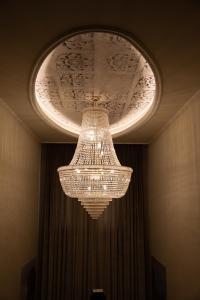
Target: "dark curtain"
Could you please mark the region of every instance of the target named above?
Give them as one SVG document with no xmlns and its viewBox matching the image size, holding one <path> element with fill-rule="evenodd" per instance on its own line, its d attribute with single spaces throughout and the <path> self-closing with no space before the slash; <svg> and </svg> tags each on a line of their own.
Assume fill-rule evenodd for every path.
<svg viewBox="0 0 200 300">
<path fill-rule="evenodd" d="M 145 192 L 146 188 L 146 145 L 115 145 L 116 152 L 122 165 L 130 166 L 134 170 L 131 183 L 127 193 L 123 198 L 113 200 L 100 219 L 96 221 L 91 219 L 76 199 L 67 198 L 62 191 L 57 172 L 57 167 L 70 163 L 75 149 L 75 145 L 67 144 L 43 144 L 42 150 L 40 217 L 40 228 L 36 300 L 89 300 L 92 289 L 103 288 L 107 300 L 140 300 L 149 299 L 149 268 L 148 241 L 146 233 L 146 213 L 147 209 Z"/>
</svg>

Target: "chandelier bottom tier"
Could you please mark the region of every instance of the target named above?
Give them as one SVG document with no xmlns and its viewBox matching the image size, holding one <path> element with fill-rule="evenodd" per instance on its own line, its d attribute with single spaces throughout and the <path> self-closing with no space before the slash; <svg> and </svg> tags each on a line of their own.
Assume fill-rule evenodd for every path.
<svg viewBox="0 0 200 300">
<path fill-rule="evenodd" d="M 102 214 L 105 208 L 109 205 L 110 201 L 112 201 L 112 198 L 102 198 L 104 199 L 98 198 L 82 198 L 84 199 L 79 199 L 80 202 L 81 200 L 81 204 L 92 218 L 94 219 L 98 219 Z"/>
<path fill-rule="evenodd" d="M 66 195 L 72 198 L 78 198 L 82 205 L 93 219 L 98 219 L 102 214 L 104 210 L 109 204 L 112 199 L 116 198 L 120 198 L 126 193 L 130 180 L 132 169 L 121 165 L 116 155 L 109 129 L 109 125 L 107 112 L 103 109 L 99 108 L 89 108 L 83 112 L 82 126 L 76 150 L 70 165 L 58 168 L 61 185 Z"/>
</svg>

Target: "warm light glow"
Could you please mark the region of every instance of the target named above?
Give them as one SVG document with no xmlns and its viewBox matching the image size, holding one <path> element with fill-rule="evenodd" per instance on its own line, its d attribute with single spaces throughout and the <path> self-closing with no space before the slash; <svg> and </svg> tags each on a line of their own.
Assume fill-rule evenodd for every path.
<svg viewBox="0 0 200 300">
<path fill-rule="evenodd" d="M 97 219 L 108 205 L 113 198 L 121 198 L 126 193 L 130 180 L 132 169 L 128 167 L 121 166 L 115 152 L 111 136 L 109 130 L 109 125 L 107 113 L 104 109 L 94 108 L 89 108 L 83 114 L 82 127 L 75 153 L 69 166 L 60 167 L 58 170 L 62 187 L 66 195 L 73 198 L 78 198 L 86 210 L 91 216 L 93 219 Z"/>
<path fill-rule="evenodd" d="M 80 32 L 68 37 L 57 45 L 43 60 L 34 77 L 33 88 L 33 102 L 41 116 L 55 126 L 65 132 L 79 135 L 81 130 L 80 121 L 80 113 L 83 109 L 91 106 L 95 96 L 102 108 L 108 109 L 110 121 L 110 132 L 112 136 L 116 136 L 143 123 L 152 114 L 158 102 L 158 97 L 157 93 L 159 86 L 152 68 L 152 64 L 150 64 L 136 43 L 129 38 L 114 32 Z M 88 134 L 91 140 L 95 139 L 95 133 L 91 130 Z"/>
</svg>

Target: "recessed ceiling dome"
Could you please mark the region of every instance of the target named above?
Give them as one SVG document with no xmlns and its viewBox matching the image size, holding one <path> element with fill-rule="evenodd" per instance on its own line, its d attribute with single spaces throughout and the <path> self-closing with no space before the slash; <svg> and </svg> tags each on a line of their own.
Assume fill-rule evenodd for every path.
<svg viewBox="0 0 200 300">
<path fill-rule="evenodd" d="M 112 135 L 118 135 L 141 124 L 151 116 L 158 102 L 157 92 L 159 89 L 152 66 L 143 54 L 144 52 L 136 43 L 126 36 L 114 32 L 106 31 L 86 31 L 75 33 L 64 38 L 54 45 L 42 59 L 33 76 L 32 88 L 33 102 L 37 110 L 43 118 L 66 133 L 79 134 L 81 122 L 81 112 L 86 108 L 93 106 L 95 101 L 96 106 L 107 109 L 109 115 L 110 131 Z"/>
</svg>

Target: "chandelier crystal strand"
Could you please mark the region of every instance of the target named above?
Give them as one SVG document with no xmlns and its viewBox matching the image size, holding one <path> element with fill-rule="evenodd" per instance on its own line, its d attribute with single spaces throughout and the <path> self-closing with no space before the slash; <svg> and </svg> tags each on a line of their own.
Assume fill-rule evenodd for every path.
<svg viewBox="0 0 200 300">
<path fill-rule="evenodd" d="M 81 131 L 76 149 L 70 165 L 58 168 L 60 180 L 63 190 L 67 196 L 78 199 L 89 214 L 94 219 L 98 219 L 113 198 L 121 198 L 127 191 L 132 172 L 132 168 L 121 166 L 116 154 L 109 129 L 107 110 L 95 107 L 84 110 L 83 114 Z"/>
</svg>

